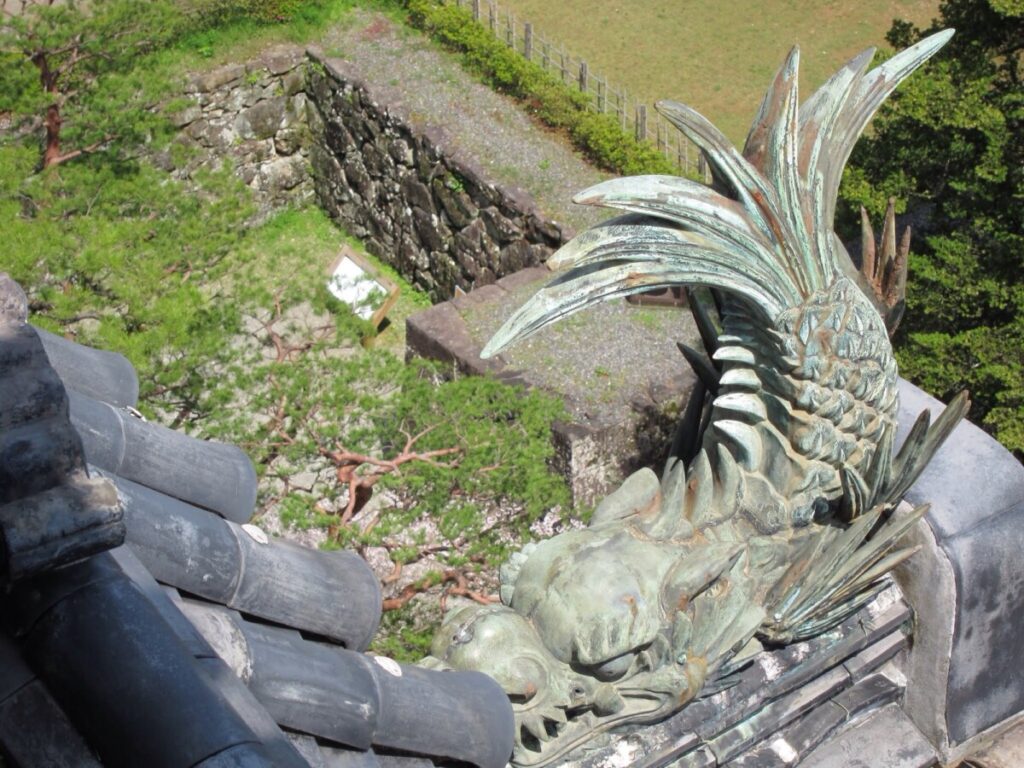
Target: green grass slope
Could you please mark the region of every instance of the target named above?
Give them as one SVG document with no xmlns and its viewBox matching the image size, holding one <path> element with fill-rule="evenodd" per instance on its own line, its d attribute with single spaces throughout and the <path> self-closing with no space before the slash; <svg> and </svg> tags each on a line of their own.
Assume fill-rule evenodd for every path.
<svg viewBox="0 0 1024 768">
<path fill-rule="evenodd" d="M 880 44 L 895 17 L 926 25 L 939 11 L 936 0 L 863 0 L 859 2 L 801 2 L 797 0 L 763 0 L 759 3 L 715 2 L 711 0 L 625 2 L 621 0 L 567 0 L 558 4 L 542 0 L 502 0 L 499 9 L 500 24 L 509 10 L 519 22 L 530 21 L 536 33 L 568 50 L 572 55 L 586 59 L 592 71 L 611 80 L 613 87 L 625 87 L 632 97 L 648 103 L 665 98 L 688 103 L 710 119 L 734 141 L 741 143 L 769 80 L 793 43 L 802 46 L 801 87 L 806 94 L 821 84 L 836 68 L 865 47 Z"/>
</svg>

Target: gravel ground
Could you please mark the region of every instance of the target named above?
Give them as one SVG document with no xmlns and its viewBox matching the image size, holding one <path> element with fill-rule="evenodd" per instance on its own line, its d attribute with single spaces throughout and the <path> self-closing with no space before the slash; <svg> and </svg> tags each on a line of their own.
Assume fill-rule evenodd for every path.
<svg viewBox="0 0 1024 768">
<path fill-rule="evenodd" d="M 347 60 L 386 101 L 401 104 L 414 123 L 443 132 L 457 152 L 474 160 L 494 181 L 517 187 L 532 197 L 543 213 L 578 232 L 609 216 L 607 211 L 572 204 L 571 197 L 577 192 L 609 177 L 588 164 L 566 139 L 542 126 L 517 102 L 492 90 L 462 69 L 458 61 L 422 35 L 378 13 L 362 10 L 353 12 L 349 23 L 326 34 L 320 43 L 326 55 Z"/>
</svg>

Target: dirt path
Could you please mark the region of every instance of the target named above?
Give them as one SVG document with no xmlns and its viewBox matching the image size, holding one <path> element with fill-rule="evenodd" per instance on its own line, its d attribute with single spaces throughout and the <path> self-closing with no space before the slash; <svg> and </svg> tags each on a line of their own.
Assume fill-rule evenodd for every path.
<svg viewBox="0 0 1024 768">
<path fill-rule="evenodd" d="M 517 102 L 494 91 L 463 70 L 458 61 L 422 35 L 378 13 L 359 9 L 351 14 L 347 25 L 333 29 L 319 42 L 327 56 L 342 58 L 353 64 L 365 80 L 400 101 L 411 118 L 421 125 L 439 127 L 448 135 L 452 145 L 476 160 L 477 164 L 492 176 L 491 180 L 520 188 L 534 198 L 541 211 L 578 232 L 608 216 L 608 212 L 572 205 L 571 195 L 608 177 L 588 164 L 565 139 L 540 126 Z"/>
</svg>

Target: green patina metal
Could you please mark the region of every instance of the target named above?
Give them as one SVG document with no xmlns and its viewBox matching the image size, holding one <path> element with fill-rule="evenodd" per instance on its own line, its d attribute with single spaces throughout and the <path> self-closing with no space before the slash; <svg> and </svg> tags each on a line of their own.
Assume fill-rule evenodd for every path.
<svg viewBox="0 0 1024 768">
<path fill-rule="evenodd" d="M 514 315 L 485 348 L 487 356 L 578 309 L 604 299 L 680 283 L 714 290 L 695 295 L 694 307 L 708 353 L 684 351 L 703 381 L 690 406 L 662 479 L 647 469 L 634 474 L 596 509 L 591 525 L 526 548 L 501 569 L 501 605 L 468 607 L 448 616 L 432 648 L 433 665 L 487 671 L 501 683 L 515 705 L 518 732 L 514 764 L 544 766 L 611 726 L 655 721 L 728 684 L 729 675 L 764 646 L 808 638 L 835 625 L 874 597 L 892 567 L 912 553 L 896 543 L 926 510 L 898 513 L 895 506 L 967 408 L 966 396 L 959 396 L 933 425 L 923 414 L 901 450 L 894 454 L 897 372 L 882 311 L 894 322 L 893 291 L 873 258 L 865 259 L 866 281 L 832 230 L 839 180 L 853 144 L 874 112 L 900 81 L 941 48 L 953 32 L 938 33 L 870 70 L 871 49 L 853 59 L 798 108 L 796 48 L 773 81 L 741 153 L 704 118 L 683 105 L 662 101 L 658 109 L 703 150 L 715 175 L 712 187 L 675 177 L 649 176 L 608 181 L 578 195 L 575 201 L 628 212 L 578 236 L 553 257 L 552 266 L 563 271 Z"/>
</svg>

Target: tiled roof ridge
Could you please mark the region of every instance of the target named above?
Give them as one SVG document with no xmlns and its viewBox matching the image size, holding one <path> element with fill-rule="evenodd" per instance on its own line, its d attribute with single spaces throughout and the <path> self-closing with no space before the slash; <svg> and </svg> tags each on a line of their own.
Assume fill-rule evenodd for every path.
<svg viewBox="0 0 1024 768">
<path fill-rule="evenodd" d="M 28 325 L 24 293 L 8 276 L 0 274 L 0 392 L 5 394 L 0 420 L 0 476 L 4 477 L 0 527 L 5 542 L 20 540 L 10 534 L 47 510 L 83 521 L 100 509 L 108 538 L 60 548 L 62 569 L 46 574 L 47 565 L 7 556 L 0 564 L 21 568 L 20 583 L 0 605 L 0 747 L 18 766 L 67 765 L 103 765 L 204 766 L 414 766 L 449 760 L 485 768 L 504 766 L 512 746 L 512 713 L 502 689 L 488 677 L 427 670 L 361 654 L 375 633 L 381 610 L 380 586 L 367 564 L 354 553 L 317 551 L 269 538 L 248 522 L 255 503 L 255 474 L 247 457 L 233 446 L 198 440 L 134 417 L 138 378 L 122 356 L 90 349 Z M 234 482 L 203 487 L 196 464 Z M 211 632 L 211 627 L 234 627 L 233 634 Z M 455 713 L 462 721 L 456 730 L 448 720 Z M 34 443 L 26 442 L 22 433 L 38 434 Z M 80 524 L 59 531 L 77 535 Z M 68 504 L 70 490 L 83 490 Z M 356 706 L 364 698 L 374 707 Z"/>
<path fill-rule="evenodd" d="M 216 765 L 230 754 L 244 765 L 274 765 L 261 742 L 226 700 L 215 682 L 202 673 L 167 624 L 106 550 L 123 543 L 122 505 L 109 481 L 89 478 L 81 439 L 69 420 L 68 395 L 52 367 L 36 331 L 28 324 L 25 294 L 9 276 L 0 274 L 0 376 L 6 389 L 0 425 L 0 499 L 8 589 L 0 605 L 7 647 L 19 667 L 25 663 L 52 696 L 47 714 L 66 731 L 68 719 L 103 760 L 112 765 Z M 20 561 L 12 543 L 28 540 L 30 531 L 49 557 L 34 556 L 31 568 L 16 567 Z M 42 764 L 30 740 L 21 739 L 22 754 L 8 743 L 4 747 L 19 764 Z M 46 754 L 72 765 L 83 759 L 80 741 L 72 740 L 77 754 Z M 48 752 L 61 752 L 61 744 L 49 743 Z M 296 751 L 294 765 L 305 765 Z M 38 727 L 49 730 L 51 723 L 39 723 Z"/>
<path fill-rule="evenodd" d="M 0 417 L 0 527 L 4 547 L 0 559 L 3 569 L 0 581 L 11 584 L 121 544 L 125 535 L 117 497 L 109 483 L 90 479 L 86 470 L 81 442 L 68 419 L 68 401 L 63 385 L 51 367 L 35 331 L 27 324 L 27 299 L 19 285 L 0 272 L 0 371 L 4 371 Z"/>
</svg>

